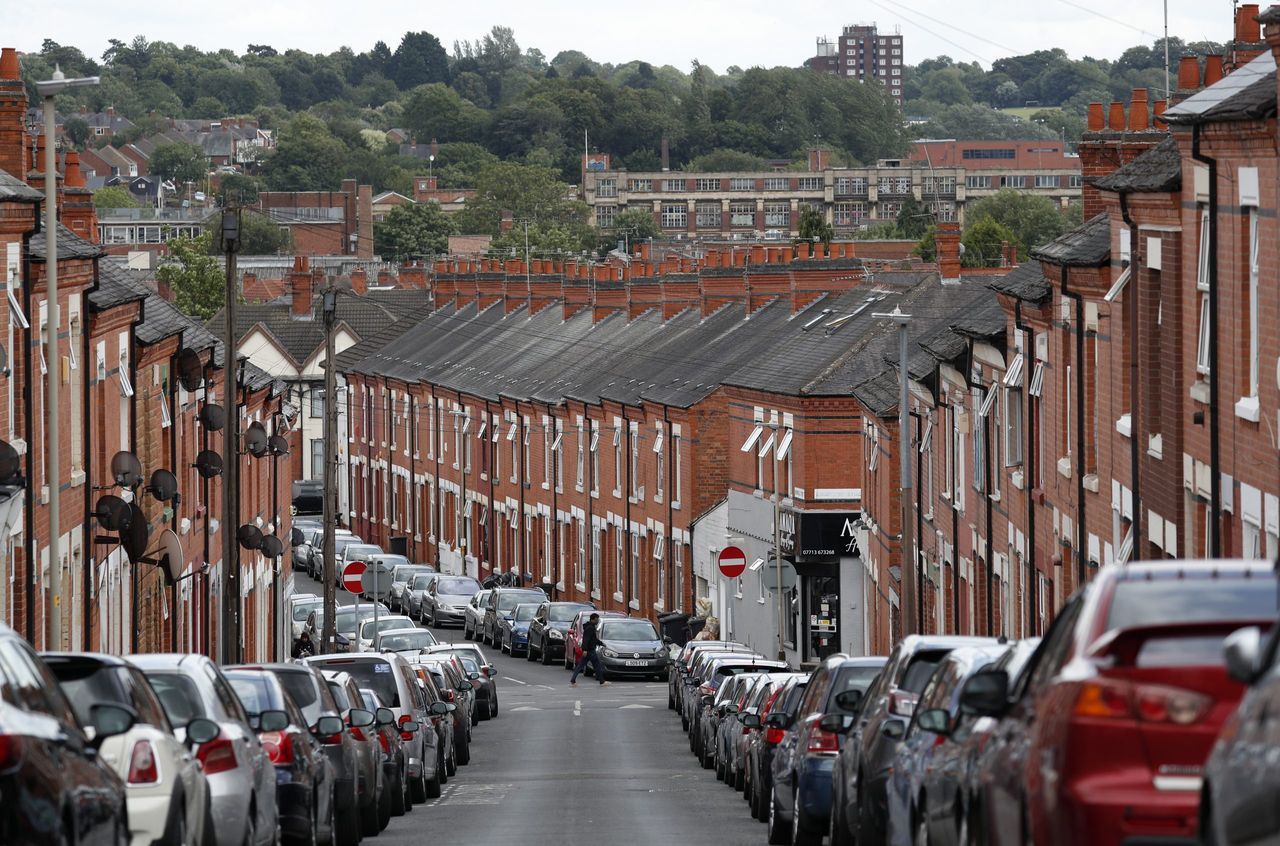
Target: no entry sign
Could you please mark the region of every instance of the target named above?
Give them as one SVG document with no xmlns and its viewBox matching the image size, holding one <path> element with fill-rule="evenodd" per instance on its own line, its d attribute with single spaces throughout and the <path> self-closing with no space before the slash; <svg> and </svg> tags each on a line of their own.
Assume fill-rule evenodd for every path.
<svg viewBox="0 0 1280 846">
<path fill-rule="evenodd" d="M 728 546 L 719 553 L 718 560 L 718 565 L 721 572 L 726 578 L 737 578 L 742 575 L 746 567 L 746 557 L 744 552 L 736 546 Z"/>
<path fill-rule="evenodd" d="M 342 575 L 342 583 L 344 588 L 349 592 L 358 595 L 362 594 L 362 577 L 366 569 L 366 564 L 363 562 L 351 562 L 344 567 Z"/>
</svg>

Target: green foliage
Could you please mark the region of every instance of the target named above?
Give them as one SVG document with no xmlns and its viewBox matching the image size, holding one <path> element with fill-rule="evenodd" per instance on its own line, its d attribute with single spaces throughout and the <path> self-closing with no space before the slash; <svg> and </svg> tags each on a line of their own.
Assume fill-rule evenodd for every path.
<svg viewBox="0 0 1280 846">
<path fill-rule="evenodd" d="M 344 144 L 332 135 L 326 125 L 318 119 L 305 113 L 294 117 L 280 132 L 276 148 L 267 156 L 263 165 L 264 180 L 269 189 L 283 191 L 336 190 L 344 172 L 348 151 Z"/>
<path fill-rule="evenodd" d="M 405 33 L 399 46 L 392 57 L 388 77 L 402 90 L 410 89 L 422 84 L 448 81 L 449 74 L 448 55 L 437 37 L 427 31 Z"/>
<path fill-rule="evenodd" d="M 455 231 L 454 223 L 435 202 L 395 206 L 387 215 L 385 219 L 374 223 L 374 251 L 385 260 L 399 261 L 442 254 L 448 252 L 448 236 Z"/>
<path fill-rule="evenodd" d="M 963 234 L 961 241 L 964 247 L 964 252 L 961 258 L 964 267 L 978 267 L 999 266 L 1002 254 L 1002 246 L 1004 242 L 1014 243 L 1016 237 L 1011 229 L 990 217 L 986 217 L 969 226 Z"/>
<path fill-rule="evenodd" d="M 71 117 L 64 122 L 63 128 L 67 138 L 77 147 L 82 147 L 88 139 L 90 134 L 90 128 L 85 120 L 79 117 Z"/>
<path fill-rule="evenodd" d="M 896 220 L 896 228 L 899 238 L 906 239 L 921 239 L 932 223 L 932 215 L 927 206 L 910 195 L 905 198 Z"/>
<path fill-rule="evenodd" d="M 242 255 L 257 256 L 289 254 L 292 250 L 292 237 L 287 227 L 280 226 L 264 213 L 246 210 L 241 214 L 240 231 L 241 240 L 239 252 Z M 208 251 L 210 255 L 221 256 L 223 252 L 219 240 L 220 215 L 214 214 L 205 223 L 205 231 L 209 239 Z"/>
<path fill-rule="evenodd" d="M 403 119 L 405 127 L 423 144 L 435 138 L 441 141 L 473 141 L 482 139 L 487 119 L 485 112 L 442 83 L 420 85 L 412 91 L 404 104 Z"/>
<path fill-rule="evenodd" d="M 1025 258 L 1029 250 L 1054 239 L 1070 228 L 1068 219 L 1050 198 L 1006 188 L 971 205 L 965 213 L 971 228 L 984 219 L 992 219 L 1012 233 L 1011 243 L 1017 246 L 1019 259 Z"/>
<path fill-rule="evenodd" d="M 251 205 L 256 203 L 262 187 L 262 181 L 257 177 L 240 174 L 225 174 L 220 177 L 219 194 L 222 205 Z"/>
<path fill-rule="evenodd" d="M 614 226 L 609 230 L 621 234 L 625 233 L 632 242 L 636 241 L 661 238 L 661 230 L 655 222 L 652 213 L 645 209 L 631 208 L 615 216 Z"/>
<path fill-rule="evenodd" d="M 508 162 L 498 162 L 482 168 L 475 184 L 477 194 L 457 216 L 460 231 L 467 234 L 488 234 L 498 237 L 503 211 L 510 211 L 517 222 L 529 221 L 531 228 L 544 229 L 548 232 L 559 226 L 585 226 L 586 204 L 570 198 L 572 191 L 570 186 L 557 180 L 554 172 L 545 167 Z"/>
<path fill-rule="evenodd" d="M 180 185 L 187 182 L 203 182 L 208 173 L 208 162 L 201 148 L 188 142 L 175 142 L 156 148 L 149 159 L 149 167 L 152 174 Z"/>
<path fill-rule="evenodd" d="M 723 149 L 718 149 L 693 158 L 683 166 L 684 170 L 692 172 L 732 172 L 759 171 L 765 169 L 765 160 L 757 156 L 735 150 Z"/>
<path fill-rule="evenodd" d="M 597 236 L 595 230 L 583 223 L 570 221 L 554 222 L 544 220 L 529 223 L 527 232 L 529 257 L 577 254 L 597 248 Z M 522 258 L 525 254 L 526 240 L 526 229 L 521 223 L 491 242 L 490 253 L 498 255 L 511 255 Z M 614 243 L 612 239 L 608 242 L 610 249 Z"/>
<path fill-rule="evenodd" d="M 833 226 L 827 222 L 823 213 L 810 206 L 803 206 L 800 211 L 798 222 L 798 240 L 812 242 L 818 239 L 829 246 L 834 234 Z"/>
<path fill-rule="evenodd" d="M 157 279 L 174 293 L 174 305 L 186 314 L 203 319 L 213 316 L 224 304 L 226 287 L 225 274 L 219 261 L 210 254 L 210 246 L 214 237 L 208 231 L 194 238 L 180 237 L 167 242 L 170 254 L 156 272 Z"/>
<path fill-rule="evenodd" d="M 94 191 L 94 199 L 95 207 L 99 209 L 130 208 L 136 208 L 141 206 L 124 186 L 115 186 L 106 186 Z"/>
</svg>

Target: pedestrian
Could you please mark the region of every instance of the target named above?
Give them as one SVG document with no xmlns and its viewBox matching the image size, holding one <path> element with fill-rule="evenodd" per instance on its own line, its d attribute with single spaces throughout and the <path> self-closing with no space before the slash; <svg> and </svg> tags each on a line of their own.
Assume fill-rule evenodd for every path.
<svg viewBox="0 0 1280 846">
<path fill-rule="evenodd" d="M 315 654 L 314 647 L 308 632 L 304 630 L 293 646 L 291 655 L 295 659 L 301 659 Z"/>
<path fill-rule="evenodd" d="M 590 664 L 600 684 L 609 684 L 604 679 L 603 668 L 597 653 L 600 642 L 598 635 L 599 614 L 593 613 L 583 627 L 582 644 L 582 656 L 577 663 L 571 676 L 570 685 L 576 687 L 578 675 Z"/>
</svg>

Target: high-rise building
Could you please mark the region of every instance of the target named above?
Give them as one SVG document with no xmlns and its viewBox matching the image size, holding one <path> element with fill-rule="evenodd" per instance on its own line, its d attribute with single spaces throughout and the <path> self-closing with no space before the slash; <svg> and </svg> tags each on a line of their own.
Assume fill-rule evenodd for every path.
<svg viewBox="0 0 1280 846">
<path fill-rule="evenodd" d="M 816 71 L 864 82 L 877 81 L 883 84 L 898 105 L 902 104 L 903 39 L 899 27 L 894 27 L 892 32 L 881 33 L 874 22 L 870 24 L 852 24 L 844 27 L 841 35 L 834 41 L 825 37 L 818 37 L 816 53 L 806 64 Z"/>
</svg>

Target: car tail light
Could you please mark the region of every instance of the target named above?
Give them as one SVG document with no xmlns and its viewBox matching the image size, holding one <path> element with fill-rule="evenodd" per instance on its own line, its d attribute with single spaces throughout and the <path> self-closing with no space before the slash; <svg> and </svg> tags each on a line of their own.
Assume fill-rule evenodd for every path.
<svg viewBox="0 0 1280 846">
<path fill-rule="evenodd" d="M 716 688 L 712 685 L 708 683 L 705 683 L 699 686 L 698 691 L 699 695 L 714 695 L 716 692 Z"/>
<path fill-rule="evenodd" d="M 294 763 L 294 752 L 292 738 L 289 734 L 281 732 L 268 732 L 260 735 L 263 747 L 273 765 L 290 765 Z"/>
<path fill-rule="evenodd" d="M 807 751 L 811 753 L 834 753 L 839 751 L 838 739 L 836 734 L 820 729 L 815 726 L 810 733 Z"/>
<path fill-rule="evenodd" d="M 1074 711 L 1077 716 L 1107 719 L 1134 719 L 1145 722 L 1184 725 L 1195 723 L 1204 716 L 1214 702 L 1210 697 L 1200 693 L 1166 685 L 1135 684 L 1111 679 L 1084 683 L 1078 695 Z"/>
<path fill-rule="evenodd" d="M 775 727 L 767 727 L 765 735 L 765 742 L 770 745 L 777 745 L 784 739 L 785 733 L 783 729 Z"/>
<path fill-rule="evenodd" d="M 446 702 L 450 703 L 454 703 L 456 699 L 455 691 L 451 690 L 445 690 L 444 694 Z"/>
<path fill-rule="evenodd" d="M 16 769 L 20 764 L 23 758 L 23 744 L 21 736 L 11 735 L 0 735 L 0 774 Z"/>
<path fill-rule="evenodd" d="M 159 780 L 157 763 L 154 750 L 150 742 L 146 740 L 141 740 L 135 743 L 132 750 L 127 780 L 128 785 L 156 784 Z"/>
<path fill-rule="evenodd" d="M 236 755 L 232 742 L 227 738 L 221 736 L 202 745 L 196 754 L 206 775 L 210 775 L 234 769 L 237 765 Z"/>
<path fill-rule="evenodd" d="M 889 698 L 889 712 L 897 717 L 909 718 L 913 715 L 914 709 L 917 701 L 915 695 L 900 691 L 894 691 Z"/>
<path fill-rule="evenodd" d="M 403 741 L 409 741 L 413 740 L 413 733 L 401 730 L 401 737 Z M 408 715 L 403 715 L 398 719 L 398 724 L 403 724 L 412 720 L 412 718 Z"/>
<path fill-rule="evenodd" d="M 366 741 L 366 736 L 361 728 L 352 726 L 348 728 L 350 733 L 354 739 L 360 742 Z"/>
<path fill-rule="evenodd" d="M 389 754 L 390 752 L 390 746 L 389 739 L 386 733 L 379 731 L 377 737 L 384 753 Z"/>
</svg>

